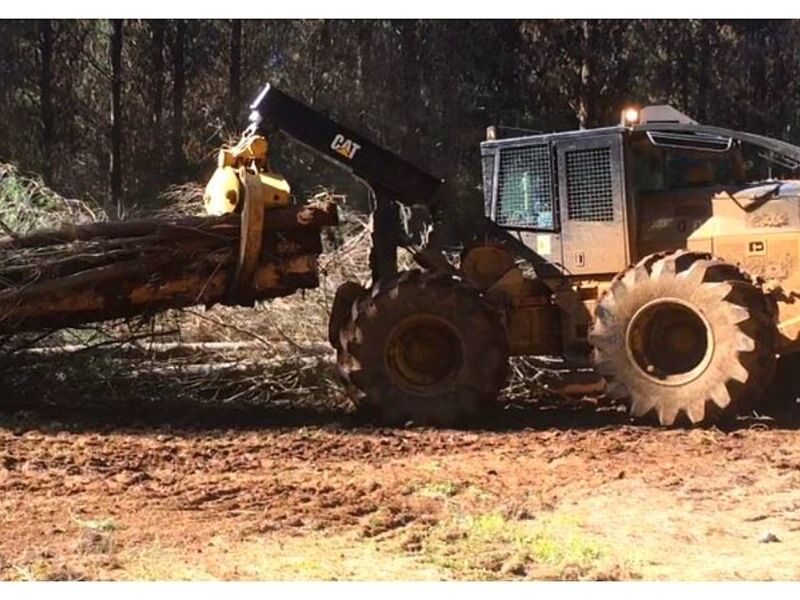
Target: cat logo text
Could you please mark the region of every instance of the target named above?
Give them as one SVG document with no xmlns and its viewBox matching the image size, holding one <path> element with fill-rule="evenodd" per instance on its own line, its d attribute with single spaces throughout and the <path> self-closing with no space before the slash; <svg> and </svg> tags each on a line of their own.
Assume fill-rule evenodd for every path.
<svg viewBox="0 0 800 600">
<path fill-rule="evenodd" d="M 345 138 L 345 136 L 341 134 L 337 134 L 334 138 L 330 145 L 331 149 L 348 159 L 352 160 L 357 152 L 361 147 L 361 145 L 356 143 L 349 139 Z"/>
</svg>

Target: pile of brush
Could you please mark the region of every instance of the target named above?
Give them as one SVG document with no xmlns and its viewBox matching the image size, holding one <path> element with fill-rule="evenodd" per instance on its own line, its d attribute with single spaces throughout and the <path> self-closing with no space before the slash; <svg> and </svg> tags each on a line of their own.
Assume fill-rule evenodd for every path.
<svg viewBox="0 0 800 600">
<path fill-rule="evenodd" d="M 0 162 L 0 238 L 4 235 L 14 236 L 23 235 L 38 229 L 53 229 L 68 225 L 74 225 L 105 220 L 105 216 L 101 208 L 93 203 L 64 197 L 48 187 L 36 176 L 23 174 L 16 166 Z"/>
<path fill-rule="evenodd" d="M 319 285 L 313 289 L 255 304 L 251 309 L 217 304 L 211 310 L 198 306 L 62 328 L 4 334 L 0 330 L 0 405 L 27 407 L 44 405 L 113 407 L 113 411 L 148 411 L 157 402 L 159 414 L 169 408 L 224 403 L 233 407 L 260 406 L 283 409 L 346 410 L 347 404 L 336 381 L 334 352 L 327 343 L 327 321 L 335 290 L 344 280 L 368 281 L 369 228 L 367 217 L 341 209 L 340 226 L 321 230 L 322 251 L 317 261 Z M 141 248 L 148 219 L 60 228 L 57 236 L 52 231 L 0 241 L 0 273 L 44 265 L 47 259 L 56 263 L 58 248 L 80 246 L 87 255 L 108 245 L 111 235 L 95 236 L 124 224 L 127 239 L 141 238 L 132 248 Z M 176 246 L 176 235 L 195 240 L 213 234 L 216 259 L 227 256 L 235 260 L 238 242 L 231 246 L 231 239 L 238 236 L 238 217 L 202 220 L 201 226 L 183 210 L 162 211 L 155 217 L 161 227 L 147 235 Z M 341 205 L 343 198 L 322 191 L 306 201 L 312 205 Z M 288 242 L 293 230 L 283 224 L 279 236 L 283 251 L 292 247 Z M 184 267 L 203 258 L 203 252 L 185 256 Z M 0 294 L 12 288 L 0 284 Z M 45 282 L 41 277 L 28 286 Z"/>
</svg>

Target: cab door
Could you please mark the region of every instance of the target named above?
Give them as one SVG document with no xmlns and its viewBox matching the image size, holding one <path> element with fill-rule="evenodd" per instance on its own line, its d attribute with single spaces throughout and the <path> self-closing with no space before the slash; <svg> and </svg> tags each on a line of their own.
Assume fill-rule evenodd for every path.
<svg viewBox="0 0 800 600">
<path fill-rule="evenodd" d="M 616 273 L 626 268 L 629 263 L 629 256 L 625 204 L 625 187 L 622 138 L 619 132 L 578 139 L 562 139 L 557 141 L 557 165 L 561 229 L 562 263 L 569 275 L 595 275 Z"/>
</svg>

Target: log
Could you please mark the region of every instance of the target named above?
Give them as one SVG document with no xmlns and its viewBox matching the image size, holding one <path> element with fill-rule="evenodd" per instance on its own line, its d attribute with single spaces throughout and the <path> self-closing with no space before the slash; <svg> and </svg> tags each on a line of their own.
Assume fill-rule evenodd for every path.
<svg viewBox="0 0 800 600">
<path fill-rule="evenodd" d="M 270 210 L 266 216 L 261 248 L 252 277 L 242 289 L 234 287 L 240 242 L 239 215 L 158 220 L 136 220 L 86 225 L 55 231 L 40 231 L 24 237 L 0 242 L 0 333 L 6 334 L 29 330 L 54 329 L 103 320 L 151 314 L 172 308 L 182 308 L 198 304 L 252 305 L 256 301 L 285 295 L 318 286 L 317 257 L 321 251 L 320 226 L 337 222 L 335 204 L 326 204 Z"/>
<path fill-rule="evenodd" d="M 197 272 L 163 277 L 159 280 L 146 280 L 140 276 L 132 278 L 128 276 L 132 271 L 126 270 L 124 277 L 113 279 L 113 285 L 99 286 L 85 286 L 71 290 L 57 289 L 45 294 L 29 295 L 23 299 L 0 300 L 0 333 L 5 334 L 31 330 L 56 329 L 92 322 L 143 315 L 150 315 L 173 308 L 183 308 L 200 304 L 210 306 L 215 304 L 236 305 L 252 305 L 253 301 L 289 295 L 300 289 L 309 289 L 317 287 L 316 256 L 300 256 L 286 261 L 260 265 L 255 275 L 254 294 L 244 297 L 229 297 L 227 293 L 234 272 L 231 268 L 212 273 Z M 109 271 L 103 274 L 107 279 Z"/>
<path fill-rule="evenodd" d="M 156 342 L 146 341 L 142 343 L 121 342 L 94 347 L 93 352 L 109 354 L 114 358 L 124 358 L 122 359 L 156 357 L 166 359 L 193 357 L 203 354 L 216 354 L 248 352 L 263 352 L 265 343 L 258 341 L 217 342 Z M 14 353 L 19 356 L 62 356 L 86 351 L 87 345 L 68 345 L 45 347 L 21 348 Z M 311 354 L 327 358 L 335 352 L 328 344 L 313 343 L 306 346 Z M 288 343 L 277 340 L 270 342 L 270 347 L 279 350 L 277 356 L 291 355 L 292 348 Z"/>
<path fill-rule="evenodd" d="M 0 251 L 10 249 L 35 248 L 96 239 L 133 238 L 145 236 L 155 236 L 159 239 L 175 239 L 175 237 L 195 237 L 208 236 L 239 237 L 242 216 L 236 213 L 217 217 L 204 216 L 169 219 L 133 219 L 125 221 L 101 222 L 67 227 L 57 230 L 44 230 L 16 238 L 10 237 L 0 239 Z M 335 204 L 331 202 L 322 202 L 303 206 L 298 205 L 268 210 L 264 224 L 264 231 L 274 231 L 334 226 L 339 223 Z"/>
</svg>

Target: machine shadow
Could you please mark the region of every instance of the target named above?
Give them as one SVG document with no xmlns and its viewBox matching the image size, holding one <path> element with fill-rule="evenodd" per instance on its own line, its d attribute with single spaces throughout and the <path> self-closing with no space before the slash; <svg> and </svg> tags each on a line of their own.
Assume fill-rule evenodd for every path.
<svg viewBox="0 0 800 600">
<path fill-rule="evenodd" d="M 166 433 L 190 437 L 228 430 L 253 432 L 298 429 L 308 427 L 321 428 L 344 434 L 359 434 L 388 431 L 392 429 L 410 432 L 427 430 L 412 423 L 395 428 L 385 427 L 356 411 L 341 396 L 320 404 L 312 397 L 287 400 L 266 400 L 260 403 L 236 403 L 196 401 L 165 396 L 145 399 L 125 395 L 125 389 L 119 389 L 111 402 L 68 395 L 61 401 L 33 399 L 29 396 L 0 400 L 0 427 L 16 432 L 35 430 L 51 432 L 107 433 L 122 432 L 130 434 Z M 636 423 L 630 419 L 622 406 L 599 406 L 593 400 L 559 403 L 544 401 L 501 404 L 478 421 L 463 424 L 449 430 L 477 433 L 559 430 L 585 431 L 633 427 L 651 430 L 661 429 L 650 422 Z M 789 407 L 768 415 L 742 417 L 714 426 L 718 430 L 725 432 L 754 428 L 800 430 L 800 407 Z M 678 427 L 672 429 L 689 431 L 689 427 Z"/>
<path fill-rule="evenodd" d="M 337 431 L 361 433 L 387 429 L 354 409 L 335 380 L 332 365 L 323 364 L 307 371 L 316 374 L 293 387 L 280 383 L 286 372 L 267 374 L 256 366 L 251 369 L 222 369 L 206 382 L 205 378 L 186 380 L 170 371 L 125 368 L 110 372 L 105 362 L 94 364 L 90 358 L 78 356 L 71 360 L 5 368 L 0 373 L 0 426 L 14 431 L 32 429 L 51 431 L 109 432 L 118 431 L 134 432 L 165 431 L 189 435 L 228 429 L 250 431 L 318 427 Z M 566 400 L 553 396 L 538 396 L 531 393 L 514 394 L 514 401 L 500 402 L 497 407 L 473 422 L 460 424 L 457 429 L 479 433 L 530 430 L 587 430 L 628 426 L 648 428 L 652 423 L 633 423 L 623 405 L 596 401 L 588 397 L 581 400 Z M 796 404 L 765 415 L 752 415 L 716 425 L 721 432 L 755 427 L 800 430 L 800 405 Z M 417 430 L 413 422 L 397 428 L 401 430 Z"/>
</svg>

